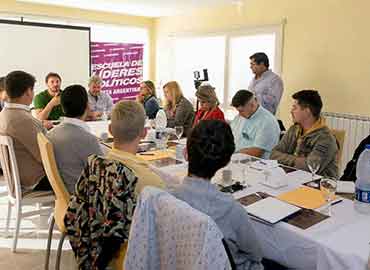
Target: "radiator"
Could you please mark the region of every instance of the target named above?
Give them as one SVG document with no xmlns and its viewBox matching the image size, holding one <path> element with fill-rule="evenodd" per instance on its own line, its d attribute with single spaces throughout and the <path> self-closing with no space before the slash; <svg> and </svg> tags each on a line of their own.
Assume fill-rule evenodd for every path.
<svg viewBox="0 0 370 270">
<path fill-rule="evenodd" d="M 327 126 L 332 129 L 343 130 L 345 131 L 345 138 L 343 147 L 341 160 L 339 161 L 339 165 L 340 175 L 341 175 L 348 161 L 352 158 L 354 151 L 361 141 L 370 134 L 370 117 L 348 114 L 336 113 L 328 112 L 322 113 L 326 121 Z"/>
</svg>

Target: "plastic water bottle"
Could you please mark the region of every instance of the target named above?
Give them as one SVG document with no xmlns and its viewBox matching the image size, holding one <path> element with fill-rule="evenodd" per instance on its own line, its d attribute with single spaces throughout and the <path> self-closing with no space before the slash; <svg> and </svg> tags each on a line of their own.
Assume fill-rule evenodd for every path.
<svg viewBox="0 0 370 270">
<path fill-rule="evenodd" d="M 356 210 L 361 213 L 370 215 L 370 143 L 365 148 L 365 149 L 361 154 L 358 160 L 356 169 L 356 173 L 357 179 L 355 184 L 356 188 L 356 194 L 355 192 L 356 197 L 354 205 Z"/>
</svg>

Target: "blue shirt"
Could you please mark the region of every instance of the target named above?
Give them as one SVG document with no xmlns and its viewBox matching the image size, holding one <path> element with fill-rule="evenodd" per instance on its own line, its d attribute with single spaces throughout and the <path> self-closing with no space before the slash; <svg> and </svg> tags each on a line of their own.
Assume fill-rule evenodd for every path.
<svg viewBox="0 0 370 270">
<path fill-rule="evenodd" d="M 272 150 L 274 146 L 278 144 L 279 140 L 280 132 L 280 128 L 278 123 L 274 115 L 261 106 L 259 106 L 256 112 L 251 116 L 247 119 L 239 115 L 234 118 L 230 124 L 234 136 L 236 148 L 236 152 L 248 148 L 258 148 L 264 150 L 262 158 L 269 159 Z"/>
<path fill-rule="evenodd" d="M 157 116 L 156 115 L 160 108 L 158 101 L 155 96 L 152 95 L 144 99 L 144 107 L 146 114 L 146 115 L 149 119 L 153 119 Z"/>
</svg>

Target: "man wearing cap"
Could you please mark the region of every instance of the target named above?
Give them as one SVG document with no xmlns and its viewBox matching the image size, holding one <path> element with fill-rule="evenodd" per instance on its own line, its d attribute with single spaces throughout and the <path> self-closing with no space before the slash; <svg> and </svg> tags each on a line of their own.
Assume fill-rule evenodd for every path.
<svg viewBox="0 0 370 270">
<path fill-rule="evenodd" d="M 193 123 L 193 127 L 198 124 L 202 120 L 220 120 L 225 121 L 224 114 L 219 107 L 219 103 L 218 99 L 216 95 L 215 88 L 208 84 L 200 86 L 196 92 L 196 96 L 198 100 L 198 106 L 199 108 L 196 113 L 195 119 Z"/>
</svg>

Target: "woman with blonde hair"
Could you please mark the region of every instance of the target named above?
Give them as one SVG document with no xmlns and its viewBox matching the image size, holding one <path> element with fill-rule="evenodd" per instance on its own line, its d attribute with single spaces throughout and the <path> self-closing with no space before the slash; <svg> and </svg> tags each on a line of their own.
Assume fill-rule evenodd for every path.
<svg viewBox="0 0 370 270">
<path fill-rule="evenodd" d="M 189 100 L 186 99 L 183 95 L 181 89 L 179 85 L 176 81 L 170 81 L 163 86 L 163 88 L 165 99 L 165 104 L 164 108 L 167 116 L 167 126 L 172 128 L 176 126 L 183 126 L 184 130 L 184 135 L 186 136 L 190 128 L 191 128 L 194 116 L 194 110 L 192 105 Z"/>
<path fill-rule="evenodd" d="M 138 96 L 137 97 L 137 101 L 143 104 L 146 114 L 146 115 L 149 119 L 153 119 L 155 118 L 157 113 L 160 108 L 160 106 L 156 96 L 155 87 L 154 83 L 152 81 L 148 80 L 140 83 L 140 92 Z"/>
<path fill-rule="evenodd" d="M 197 125 L 201 120 L 218 120 L 225 121 L 224 114 L 220 108 L 218 107 L 219 103 L 214 87 L 208 84 L 202 84 L 198 89 L 195 94 L 198 100 L 198 104 L 199 108 L 196 113 L 194 122 L 193 127 Z"/>
</svg>

